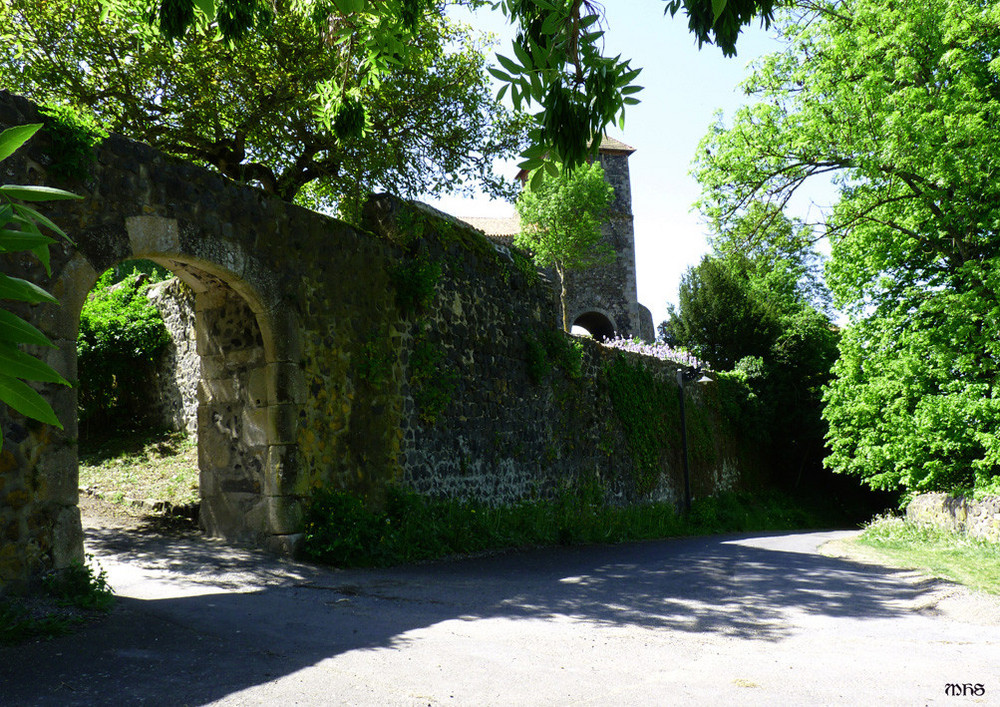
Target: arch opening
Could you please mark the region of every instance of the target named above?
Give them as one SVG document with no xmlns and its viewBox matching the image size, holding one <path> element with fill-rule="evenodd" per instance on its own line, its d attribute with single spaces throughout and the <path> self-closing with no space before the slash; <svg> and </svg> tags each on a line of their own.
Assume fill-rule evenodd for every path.
<svg viewBox="0 0 1000 707">
<path fill-rule="evenodd" d="M 591 311 L 578 316 L 573 323 L 574 329 L 578 327 L 586 331 L 593 338 L 598 341 L 602 341 L 614 339 L 616 335 L 614 327 L 610 320 L 604 315 L 598 312 Z"/>
<path fill-rule="evenodd" d="M 160 470 L 149 470 L 145 483 L 173 483 L 172 496 L 198 503 L 198 523 L 205 533 L 238 542 L 261 542 L 276 531 L 270 527 L 270 507 L 275 499 L 268 495 L 267 471 L 269 456 L 273 443 L 273 369 L 267 355 L 260 310 L 224 279 L 195 264 L 157 257 L 153 262 L 145 261 L 170 277 L 148 287 L 142 293 L 160 313 L 170 339 L 143 373 L 128 381 L 129 390 L 121 389 L 116 392 L 134 419 L 119 419 L 114 427 L 138 441 L 152 438 L 169 459 Z M 87 449 L 87 420 L 81 415 L 81 453 Z M 81 380 L 87 363 L 80 361 Z M 116 269 L 128 270 L 131 260 Z M 150 458 L 153 467 L 159 460 Z"/>
</svg>

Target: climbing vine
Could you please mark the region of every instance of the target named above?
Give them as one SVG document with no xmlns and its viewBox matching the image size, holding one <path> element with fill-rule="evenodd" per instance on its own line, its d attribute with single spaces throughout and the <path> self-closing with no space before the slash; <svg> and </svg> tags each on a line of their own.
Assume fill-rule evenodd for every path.
<svg viewBox="0 0 1000 707">
<path fill-rule="evenodd" d="M 541 384 L 548 376 L 554 367 L 560 368 L 570 379 L 577 380 L 582 376 L 583 352 L 583 344 L 559 330 L 539 328 L 534 334 L 525 335 L 526 358 L 529 376 L 534 383 Z"/>
<path fill-rule="evenodd" d="M 656 378 L 639 363 L 629 361 L 625 356 L 617 355 L 606 365 L 604 373 L 608 383 L 612 405 L 616 415 L 623 425 L 634 463 L 634 480 L 638 494 L 648 493 L 654 489 L 661 472 L 664 454 L 668 444 L 674 448 L 679 448 L 679 404 L 676 385 Z"/>
<path fill-rule="evenodd" d="M 425 424 L 433 425 L 451 401 L 460 376 L 455 370 L 444 361 L 444 353 L 427 336 L 427 329 L 422 325 L 418 325 L 418 330 L 414 338 L 409 367 L 410 372 L 409 379 L 411 390 L 420 420 Z"/>
</svg>

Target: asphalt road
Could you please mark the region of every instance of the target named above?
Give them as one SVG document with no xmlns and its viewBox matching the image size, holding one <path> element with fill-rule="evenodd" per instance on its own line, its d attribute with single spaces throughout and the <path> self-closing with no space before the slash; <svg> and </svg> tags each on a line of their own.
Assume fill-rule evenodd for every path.
<svg viewBox="0 0 1000 707">
<path fill-rule="evenodd" d="M 385 570 L 339 571 L 286 562 L 195 537 L 171 538 L 113 528 L 90 530 L 88 546 L 107 570 L 120 599 L 111 617 L 72 636 L 0 651 L 0 705 L 152 704 L 607 705 L 1000 704 L 1000 608 L 997 601 L 911 573 L 817 554 L 817 546 L 844 533 L 717 537 L 663 541 L 613 547 L 555 548 Z M 982 685 L 982 696 L 949 697 L 947 684 Z"/>
</svg>

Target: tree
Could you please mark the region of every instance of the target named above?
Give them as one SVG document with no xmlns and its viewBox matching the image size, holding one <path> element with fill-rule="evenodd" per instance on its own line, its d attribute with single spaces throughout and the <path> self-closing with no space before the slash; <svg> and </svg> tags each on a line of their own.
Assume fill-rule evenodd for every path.
<svg viewBox="0 0 1000 707">
<path fill-rule="evenodd" d="M 754 421 L 756 430 L 769 440 L 775 479 L 792 486 L 818 486 L 825 451 L 821 399 L 822 387 L 829 381 L 831 368 L 837 356 L 837 335 L 827 315 L 808 300 L 809 291 L 797 282 L 809 276 L 798 271 L 797 259 L 775 260 L 771 252 L 757 252 L 753 258 L 741 251 L 717 251 L 713 256 L 706 256 L 698 266 L 690 268 L 682 279 L 678 307 L 669 306 L 669 319 L 659 326 L 661 338 L 687 348 L 717 371 L 736 371 L 746 377 L 759 402 Z M 730 240 L 732 233 L 715 238 L 717 244 Z"/>
<path fill-rule="evenodd" d="M 484 67 L 484 47 L 467 31 L 433 14 L 417 22 L 406 50 L 407 64 L 388 67 L 379 81 L 339 83 L 345 63 L 357 62 L 356 52 L 328 47 L 314 18 L 299 12 L 283 11 L 250 40 L 230 46 L 207 33 L 193 34 L 185 43 L 172 43 L 153 33 L 136 32 L 141 16 L 113 13 L 103 18 L 98 4 L 55 0 L 45 3 L 12 0 L 0 10 L 0 37 L 15 50 L 0 58 L 0 83 L 41 102 L 65 103 L 94 114 L 111 129 L 175 155 L 205 164 L 236 180 L 253 183 L 288 201 L 298 198 L 312 207 L 339 203 L 348 217 L 367 192 L 380 189 L 406 196 L 477 187 L 495 196 L 513 196 L 514 185 L 493 175 L 493 160 L 515 154 L 523 143 L 527 124 L 495 103 Z"/>
<path fill-rule="evenodd" d="M 602 225 L 606 219 L 614 194 L 614 188 L 605 181 L 601 163 L 595 162 L 572 170 L 563 167 L 556 176 L 539 181 L 531 180 L 518 199 L 517 208 L 522 224 L 521 232 L 515 238 L 515 244 L 530 251 L 536 263 L 542 267 L 554 267 L 560 279 L 563 329 L 569 331 L 565 283 L 566 271 L 586 268 L 613 261 L 615 256 L 611 245 L 603 241 Z"/>
<path fill-rule="evenodd" d="M 730 128 L 718 122 L 703 142 L 695 168 L 703 187 L 702 209 L 710 219 L 728 225 L 747 218 L 755 209 L 765 216 L 783 208 L 804 183 L 832 175 L 840 200 L 817 226 L 817 236 L 831 239 L 831 255 L 826 272 L 835 303 L 849 318 L 824 411 L 832 451 L 826 463 L 837 472 L 858 475 L 875 488 L 916 491 L 997 486 L 1000 474 L 1000 380 L 997 364 L 1000 352 L 1000 182 L 995 178 L 1000 164 L 1000 8 L 984 0 L 929 0 L 919 3 L 884 3 L 871 0 L 801 2 L 778 22 L 788 48 L 761 61 L 745 86 L 760 102 L 738 112 Z"/>
<path fill-rule="evenodd" d="M 594 158 L 606 125 L 624 120 L 624 107 L 636 102 L 638 70 L 631 67 L 629 61 L 603 56 L 600 6 L 590 0 L 456 0 L 455 4 L 500 9 L 519 30 L 512 57 L 497 56 L 502 69 L 494 68 L 492 74 L 506 83 L 516 106 L 539 106 L 530 135 L 532 147 L 524 153 L 523 169 L 533 170 L 553 160 L 574 167 Z M 323 25 L 325 40 L 331 45 L 362 58 L 343 71 L 339 85 L 360 87 L 379 82 L 391 67 L 409 64 L 409 41 L 422 18 L 443 12 L 444 2 L 432 0 L 198 0 L 102 0 L 104 17 L 118 14 L 135 19 L 137 11 L 172 41 L 201 32 L 237 43 L 267 31 L 268 26 L 286 12 L 297 12 Z M 665 12 L 674 15 L 683 7 L 699 44 L 715 42 L 726 55 L 734 55 L 739 30 L 758 15 L 766 26 L 772 20 L 774 0 L 667 0 Z M 354 104 L 347 91 L 333 92 L 330 97 L 334 107 Z"/>
<path fill-rule="evenodd" d="M 682 278 L 678 295 L 678 307 L 668 306 L 668 320 L 659 325 L 660 336 L 674 345 L 687 348 L 700 360 L 716 370 L 731 370 L 739 360 L 749 356 L 762 357 L 768 353 L 779 332 L 777 313 L 771 303 L 755 297 L 746 274 L 715 257 L 705 256 L 699 265 L 689 268 Z"/>
</svg>

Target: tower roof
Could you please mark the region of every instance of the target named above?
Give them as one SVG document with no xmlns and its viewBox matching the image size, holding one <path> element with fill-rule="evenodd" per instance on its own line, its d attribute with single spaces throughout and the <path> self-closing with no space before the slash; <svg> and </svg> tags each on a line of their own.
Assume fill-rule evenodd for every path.
<svg viewBox="0 0 1000 707">
<path fill-rule="evenodd" d="M 602 138 L 599 148 L 599 152 L 605 152 L 630 154 L 636 151 L 636 149 L 614 138 L 604 135 Z"/>
</svg>

